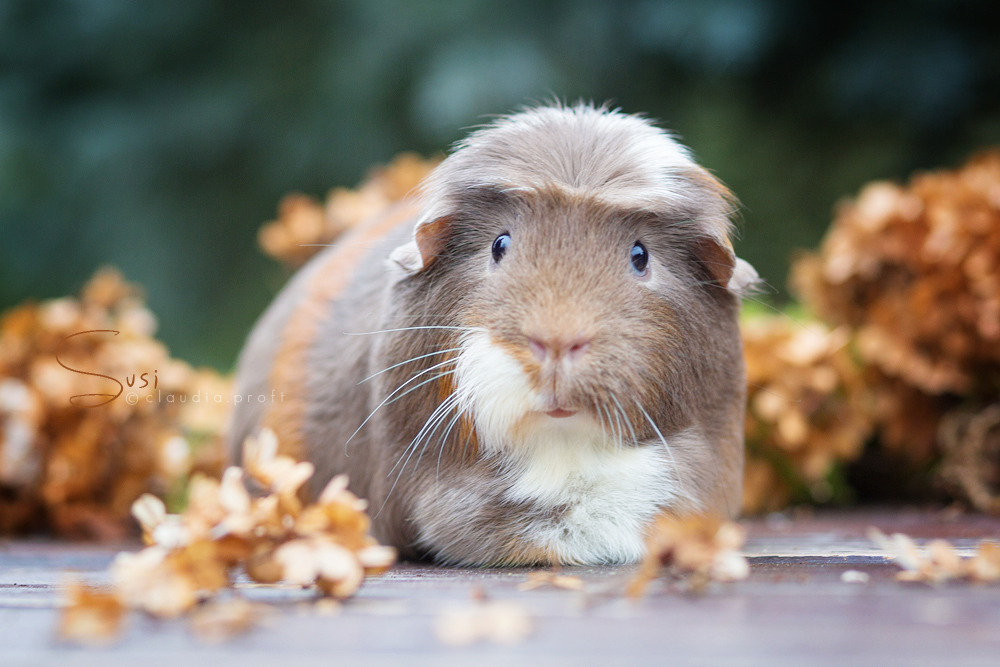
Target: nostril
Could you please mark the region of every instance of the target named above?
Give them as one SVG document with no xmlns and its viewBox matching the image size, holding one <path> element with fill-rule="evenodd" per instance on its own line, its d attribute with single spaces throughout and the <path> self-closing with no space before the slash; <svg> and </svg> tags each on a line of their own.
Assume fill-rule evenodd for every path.
<svg viewBox="0 0 1000 667">
<path fill-rule="evenodd" d="M 545 343 L 537 339 L 529 338 L 529 347 L 535 358 L 539 361 L 543 361 L 546 357 L 548 353 L 548 348 Z"/>
<path fill-rule="evenodd" d="M 571 361 L 577 361 L 589 350 L 590 342 L 585 340 L 581 340 L 570 344 L 567 351 L 569 357 Z"/>
</svg>

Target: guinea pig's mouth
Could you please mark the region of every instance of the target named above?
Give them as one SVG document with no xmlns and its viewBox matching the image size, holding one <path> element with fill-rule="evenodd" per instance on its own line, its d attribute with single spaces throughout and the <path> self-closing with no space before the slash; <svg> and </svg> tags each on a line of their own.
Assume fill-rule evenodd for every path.
<svg viewBox="0 0 1000 667">
<path fill-rule="evenodd" d="M 560 397 L 554 392 L 547 392 L 541 396 L 540 404 L 536 404 L 535 410 L 552 418 L 561 419 L 572 417 L 580 412 L 579 408 L 574 407 L 572 402 L 567 401 L 565 397 Z"/>
</svg>

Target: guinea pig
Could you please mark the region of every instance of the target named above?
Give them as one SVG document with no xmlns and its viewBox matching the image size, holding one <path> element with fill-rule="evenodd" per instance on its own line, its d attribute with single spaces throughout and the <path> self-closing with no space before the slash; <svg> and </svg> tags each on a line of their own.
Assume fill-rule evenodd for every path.
<svg viewBox="0 0 1000 667">
<path fill-rule="evenodd" d="M 250 398 L 236 405 L 231 439 L 234 458 L 244 438 L 267 426 L 277 434 L 282 452 L 316 465 L 309 492 L 315 496 L 332 476 L 346 472 L 353 492 L 369 500 L 373 536 L 409 557 L 465 565 L 594 564 L 641 560 L 648 524 L 659 512 L 734 515 L 741 505 L 745 379 L 738 319 L 740 296 L 757 280 L 753 267 L 735 257 L 730 240 L 734 198 L 669 135 L 642 117 L 580 103 L 527 109 L 474 131 L 431 173 L 413 198 L 344 234 L 297 273 L 256 324 L 239 358 L 236 393 Z"/>
</svg>

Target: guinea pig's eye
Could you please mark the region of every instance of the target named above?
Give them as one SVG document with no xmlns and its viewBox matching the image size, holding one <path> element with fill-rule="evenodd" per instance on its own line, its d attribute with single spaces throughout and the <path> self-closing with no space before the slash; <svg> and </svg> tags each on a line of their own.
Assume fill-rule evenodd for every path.
<svg viewBox="0 0 1000 667">
<path fill-rule="evenodd" d="M 642 243 L 637 241 L 633 246 L 630 252 L 630 259 L 633 270 L 637 276 L 646 276 L 649 257 L 648 251 Z"/>
<path fill-rule="evenodd" d="M 511 236 L 507 233 L 503 233 L 495 239 L 492 245 L 492 257 L 495 262 L 499 262 L 502 258 L 511 244 Z"/>
</svg>

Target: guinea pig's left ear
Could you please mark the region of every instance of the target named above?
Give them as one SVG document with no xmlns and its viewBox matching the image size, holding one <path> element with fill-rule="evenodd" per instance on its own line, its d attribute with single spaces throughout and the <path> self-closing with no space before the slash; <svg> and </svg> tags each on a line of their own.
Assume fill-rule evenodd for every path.
<svg viewBox="0 0 1000 667">
<path fill-rule="evenodd" d="M 714 283 L 741 297 L 750 294 L 760 282 L 757 272 L 748 262 L 736 257 L 729 235 L 732 229 L 730 217 L 738 206 L 735 196 L 717 179 L 704 169 L 696 168 L 677 177 L 688 189 L 688 193 L 696 200 L 701 202 L 700 234 L 695 243 L 694 254 Z"/>
<path fill-rule="evenodd" d="M 736 295 L 741 297 L 748 296 L 757 290 L 762 281 L 753 266 L 741 258 L 736 258 L 734 270 L 727 284 L 727 288 Z"/>
<path fill-rule="evenodd" d="M 731 242 L 723 235 L 721 238 L 703 237 L 696 244 L 695 254 L 715 283 L 726 288 L 738 296 L 745 296 L 751 293 L 760 282 L 757 272 L 749 263 L 735 255 Z"/>
<path fill-rule="evenodd" d="M 696 241 L 694 252 L 695 256 L 715 283 L 721 286 L 727 286 L 735 271 L 736 259 L 732 246 L 728 239 L 724 236 L 717 238 L 713 236 L 703 236 Z"/>
<path fill-rule="evenodd" d="M 413 240 L 396 248 L 390 255 L 389 259 L 394 262 L 410 275 L 415 274 L 427 268 L 444 251 L 447 231 L 452 219 L 448 216 L 443 216 L 432 220 L 418 222 L 415 228 Z"/>
</svg>

